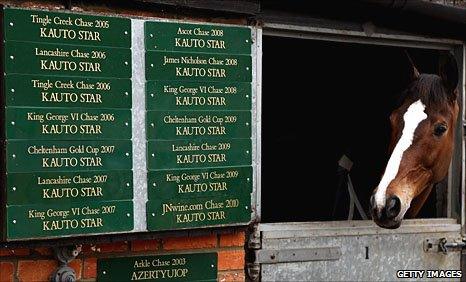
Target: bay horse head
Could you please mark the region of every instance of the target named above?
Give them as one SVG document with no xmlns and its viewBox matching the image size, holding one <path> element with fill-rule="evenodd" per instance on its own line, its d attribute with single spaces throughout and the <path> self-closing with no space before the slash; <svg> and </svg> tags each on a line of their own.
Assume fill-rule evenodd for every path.
<svg viewBox="0 0 466 282">
<path fill-rule="evenodd" d="M 439 75 L 429 74 L 420 74 L 411 60 L 411 82 L 404 92 L 402 105 L 393 111 L 390 116 L 392 130 L 389 150 L 391 155 L 381 180 L 370 199 L 372 219 L 381 227 L 393 229 L 399 227 L 404 217 L 411 218 L 416 216 L 428 197 L 434 185 L 444 179 L 448 172 L 453 150 L 455 130 L 459 109 L 457 99 L 458 93 L 456 89 L 459 77 L 457 64 L 453 55 L 449 54 L 441 58 Z"/>
</svg>

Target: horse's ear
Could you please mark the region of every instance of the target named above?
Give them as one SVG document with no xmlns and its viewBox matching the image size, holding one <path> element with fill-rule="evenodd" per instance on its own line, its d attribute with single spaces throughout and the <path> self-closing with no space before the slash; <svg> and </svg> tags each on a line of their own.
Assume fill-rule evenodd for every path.
<svg viewBox="0 0 466 282">
<path fill-rule="evenodd" d="M 410 70 L 410 81 L 413 81 L 419 78 L 420 74 L 415 65 L 408 52 L 405 49 L 405 53 L 407 58 L 409 62 Z"/>
<path fill-rule="evenodd" d="M 458 84 L 459 79 L 459 75 L 457 63 L 455 57 L 449 52 L 446 54 L 441 56 L 440 59 L 439 70 L 439 74 L 445 87 L 449 93 L 456 95 L 455 90 Z"/>
</svg>

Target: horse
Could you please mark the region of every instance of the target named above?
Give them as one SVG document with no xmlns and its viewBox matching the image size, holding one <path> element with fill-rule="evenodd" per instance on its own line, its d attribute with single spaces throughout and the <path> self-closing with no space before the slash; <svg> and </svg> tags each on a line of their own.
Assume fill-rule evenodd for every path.
<svg viewBox="0 0 466 282">
<path fill-rule="evenodd" d="M 459 77 L 457 62 L 452 54 L 448 53 L 440 58 L 439 75 L 419 73 L 412 60 L 408 57 L 411 67 L 409 85 L 403 93 L 401 105 L 390 114 L 391 134 L 389 146 L 390 157 L 380 181 L 370 198 L 370 212 L 375 223 L 381 227 L 391 229 L 398 228 L 404 218 L 412 218 L 416 217 L 435 185 L 446 177 L 452 157 L 454 142 L 455 129 L 459 113 L 458 96 L 457 88 Z"/>
</svg>

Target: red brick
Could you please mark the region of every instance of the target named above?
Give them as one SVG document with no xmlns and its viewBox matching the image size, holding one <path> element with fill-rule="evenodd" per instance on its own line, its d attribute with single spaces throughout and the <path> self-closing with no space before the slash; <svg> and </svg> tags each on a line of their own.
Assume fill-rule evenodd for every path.
<svg viewBox="0 0 466 282">
<path fill-rule="evenodd" d="M 109 252 L 123 252 L 128 250 L 128 243 L 126 242 L 115 242 L 113 243 L 107 243 L 95 245 L 86 245 L 82 246 L 82 254 L 85 255 L 92 255 L 96 252 L 108 253 Z"/>
<path fill-rule="evenodd" d="M 209 248 L 215 248 L 217 245 L 217 237 L 214 235 L 209 235 L 207 236 L 190 237 L 172 238 L 168 238 L 163 241 L 163 248 L 166 250 L 190 249 Z"/>
<path fill-rule="evenodd" d="M 13 281 L 14 271 L 14 267 L 13 263 L 9 262 L 0 262 L 0 281 L 4 282 L 8 282 Z"/>
<path fill-rule="evenodd" d="M 86 258 L 84 261 L 83 278 L 85 279 L 92 278 L 96 278 L 97 276 L 97 259 L 95 258 Z"/>
<path fill-rule="evenodd" d="M 41 248 L 36 248 L 33 250 L 41 255 L 46 256 L 51 256 L 53 255 L 53 251 L 52 248 L 40 247 Z"/>
<path fill-rule="evenodd" d="M 80 280 L 82 276 L 82 260 L 80 259 L 74 259 L 67 265 L 70 267 L 74 269 L 75 271 L 77 280 Z"/>
<path fill-rule="evenodd" d="M 220 247 L 243 246 L 244 246 L 245 242 L 245 233 L 241 231 L 237 233 L 220 235 Z"/>
<path fill-rule="evenodd" d="M 235 270 L 244 269 L 245 259 L 245 254 L 243 250 L 232 250 L 230 251 L 219 251 L 218 254 L 218 270 Z"/>
<path fill-rule="evenodd" d="M 43 281 L 45 282 L 50 281 L 51 276 L 58 266 L 57 261 L 51 260 L 25 260 L 18 262 L 17 276 L 19 280 L 25 282 L 34 281 L 38 282 Z"/>
<path fill-rule="evenodd" d="M 220 272 L 218 275 L 218 281 L 221 282 L 228 282 L 245 281 L 245 275 L 244 271 L 236 271 L 234 272 Z"/>
<path fill-rule="evenodd" d="M 136 240 L 131 242 L 131 250 L 134 251 L 154 251 L 158 249 L 159 242 L 156 240 Z"/>
<path fill-rule="evenodd" d="M 29 249 L 24 248 L 12 249 L 7 249 L 4 248 L 0 249 L 0 256 L 28 256 L 30 252 L 29 253 Z"/>
</svg>

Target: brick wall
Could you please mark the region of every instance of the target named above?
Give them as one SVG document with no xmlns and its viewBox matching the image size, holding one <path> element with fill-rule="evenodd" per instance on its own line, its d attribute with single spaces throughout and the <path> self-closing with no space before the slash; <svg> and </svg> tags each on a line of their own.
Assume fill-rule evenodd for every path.
<svg viewBox="0 0 466 282">
<path fill-rule="evenodd" d="M 97 259 L 101 258 L 178 253 L 201 252 L 218 252 L 218 281 L 244 281 L 245 276 L 244 272 L 245 256 L 244 248 L 245 238 L 245 231 L 231 231 L 234 233 L 222 234 L 217 234 L 198 236 L 129 241 L 90 245 L 83 245 L 81 254 L 68 265 L 75 270 L 77 277 L 80 281 L 96 281 Z M 40 247 L 29 249 L 25 248 L 15 249 L 0 249 L 0 281 L 50 281 L 51 276 L 58 266 L 58 262 L 54 258 L 53 252 L 51 248 Z"/>
</svg>

